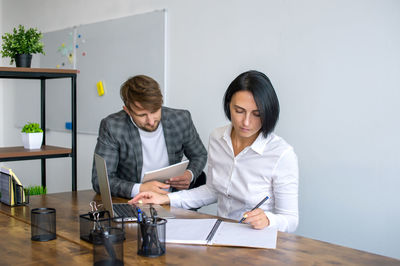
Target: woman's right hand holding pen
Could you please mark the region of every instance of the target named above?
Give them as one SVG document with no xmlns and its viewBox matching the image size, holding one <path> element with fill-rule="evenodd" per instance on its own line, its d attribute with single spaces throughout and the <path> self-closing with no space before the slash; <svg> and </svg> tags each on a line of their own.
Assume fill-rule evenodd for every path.
<svg viewBox="0 0 400 266">
<path fill-rule="evenodd" d="M 128 202 L 129 204 L 144 203 L 163 204 L 169 204 L 170 202 L 170 200 L 168 196 L 157 193 L 155 192 L 149 191 L 147 192 L 142 192 L 138 194 L 132 199 L 129 201 Z"/>
<path fill-rule="evenodd" d="M 264 211 L 260 208 L 258 208 L 251 211 L 247 212 L 244 213 L 243 218 L 245 218 L 244 222 L 249 224 L 255 229 L 262 229 L 268 226 L 269 226 L 270 222 Z"/>
</svg>

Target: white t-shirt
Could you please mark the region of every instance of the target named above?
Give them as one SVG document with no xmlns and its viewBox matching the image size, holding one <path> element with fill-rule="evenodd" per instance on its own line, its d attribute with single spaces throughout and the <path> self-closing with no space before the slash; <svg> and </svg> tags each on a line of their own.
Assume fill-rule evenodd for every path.
<svg viewBox="0 0 400 266">
<path fill-rule="evenodd" d="M 142 181 L 143 177 L 146 172 L 154 170 L 165 167 L 169 165 L 169 160 L 163 130 L 162 124 L 160 122 L 157 129 L 152 132 L 148 132 L 143 130 L 136 126 L 136 125 L 131 117 L 132 122 L 138 129 L 141 140 L 143 159 L 143 165 L 140 180 Z M 135 183 L 132 189 L 131 196 L 133 197 L 139 193 L 141 183 Z"/>
</svg>

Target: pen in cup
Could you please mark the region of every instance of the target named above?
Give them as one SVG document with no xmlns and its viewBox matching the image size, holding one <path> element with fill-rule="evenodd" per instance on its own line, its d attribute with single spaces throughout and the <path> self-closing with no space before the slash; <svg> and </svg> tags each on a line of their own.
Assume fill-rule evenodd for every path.
<svg viewBox="0 0 400 266">
<path fill-rule="evenodd" d="M 251 211 L 252 211 L 260 207 L 265 201 L 269 199 L 269 197 L 267 196 L 257 204 Z M 239 223 L 241 223 L 245 220 L 247 216 L 245 215 L 240 219 Z"/>
<path fill-rule="evenodd" d="M 138 217 L 137 218 L 139 223 L 143 222 L 142 221 L 142 212 L 140 208 L 138 207 L 136 207 L 136 209 Z"/>
<path fill-rule="evenodd" d="M 158 214 L 156 210 L 152 205 L 151 203 L 150 206 L 150 212 L 153 224 L 156 224 L 158 216 Z"/>
</svg>

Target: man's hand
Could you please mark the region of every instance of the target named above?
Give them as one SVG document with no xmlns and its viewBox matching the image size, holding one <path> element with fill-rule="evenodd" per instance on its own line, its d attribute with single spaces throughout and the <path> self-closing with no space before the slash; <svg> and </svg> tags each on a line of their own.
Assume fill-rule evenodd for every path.
<svg viewBox="0 0 400 266">
<path fill-rule="evenodd" d="M 249 224 L 255 229 L 262 229 L 268 226 L 269 226 L 270 222 L 268 218 L 263 210 L 259 208 L 256 209 L 252 211 L 248 212 L 247 212 L 242 216 L 246 218 L 244 221 L 244 222 Z"/>
<path fill-rule="evenodd" d="M 142 201 L 139 203 L 144 203 L 163 204 L 169 204 L 170 202 L 169 198 L 167 195 L 163 195 L 153 192 L 142 192 L 138 194 L 134 197 L 134 198 L 127 202 L 130 204 L 134 204 L 140 202 L 138 201 Z"/>
<path fill-rule="evenodd" d="M 188 170 L 186 170 L 182 176 L 178 176 L 171 178 L 170 179 L 166 181 L 166 183 L 179 190 L 188 189 L 191 182 L 192 176 L 191 172 Z"/>
<path fill-rule="evenodd" d="M 168 194 L 169 192 L 162 189 L 167 189 L 171 186 L 157 181 L 149 181 L 151 182 L 142 183 L 140 186 L 139 192 L 143 192 L 152 191 L 161 194 Z"/>
</svg>

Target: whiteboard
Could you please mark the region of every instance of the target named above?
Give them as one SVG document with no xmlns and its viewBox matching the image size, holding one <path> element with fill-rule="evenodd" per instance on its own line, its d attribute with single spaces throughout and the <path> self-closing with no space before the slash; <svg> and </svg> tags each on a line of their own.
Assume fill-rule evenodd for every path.
<svg viewBox="0 0 400 266">
<path fill-rule="evenodd" d="M 142 14 L 126 17 L 69 28 L 52 32 L 44 33 L 43 41 L 45 45 L 45 55 L 40 56 L 40 67 L 49 68 L 64 68 L 68 69 L 75 68 L 79 70 L 77 81 L 77 132 L 82 133 L 97 134 L 101 119 L 112 113 L 122 110 L 123 103 L 119 93 L 121 84 L 130 77 L 140 74 L 148 75 L 158 81 L 165 96 L 165 10 Z M 55 79 L 46 81 L 46 128 L 62 131 L 66 129 L 66 122 L 71 122 L 71 79 Z M 99 80 L 103 82 L 105 92 L 104 96 L 99 96 L 96 85 Z"/>
</svg>

